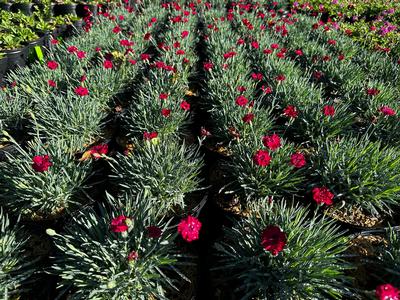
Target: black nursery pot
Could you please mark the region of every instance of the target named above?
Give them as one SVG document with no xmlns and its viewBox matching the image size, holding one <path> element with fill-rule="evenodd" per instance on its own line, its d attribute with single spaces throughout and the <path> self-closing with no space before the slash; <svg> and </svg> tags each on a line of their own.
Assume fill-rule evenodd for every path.
<svg viewBox="0 0 400 300">
<path fill-rule="evenodd" d="M 0 3 L 0 10 L 9 11 L 10 11 L 10 9 L 12 5 L 12 3 Z"/>
<path fill-rule="evenodd" d="M 8 67 L 8 57 L 6 56 L 2 58 L 0 58 L 0 81 L 1 83 L 2 79 L 6 72 Z"/>
<path fill-rule="evenodd" d="M 75 15 L 76 15 L 76 4 L 55 4 L 53 7 L 53 15 L 56 16 L 61 16 L 70 14 Z"/>
<path fill-rule="evenodd" d="M 37 46 L 42 46 L 44 45 L 44 41 L 45 37 L 44 35 L 35 40 L 28 43 L 28 47 L 31 48 Z"/>
<path fill-rule="evenodd" d="M 83 18 L 87 16 L 87 10 L 85 10 L 85 7 L 87 7 L 92 14 L 92 17 L 95 17 L 97 14 L 97 7 L 96 5 L 84 4 L 80 3 L 82 4 L 78 4 L 76 8 L 76 13 L 78 17 Z"/>
<path fill-rule="evenodd" d="M 61 37 L 63 38 L 67 36 L 68 34 L 68 26 L 65 24 L 57 26 L 56 30 L 55 31 L 54 33 L 53 31 L 53 36 L 54 38 Z"/>
<path fill-rule="evenodd" d="M 63 35 L 63 36 L 67 38 L 75 35 L 79 34 L 82 29 L 83 23 L 83 21 L 82 20 L 78 20 L 74 22 L 72 23 L 74 24 L 65 25 L 67 26 L 66 30 Z"/>
<path fill-rule="evenodd" d="M 4 50 L 4 52 L 7 56 L 8 60 L 7 64 L 7 68 L 8 70 L 12 70 L 18 67 L 23 67 L 26 65 L 26 61 L 28 53 L 28 49 L 29 48 L 25 47 L 24 48 L 8 50 Z"/>
<path fill-rule="evenodd" d="M 33 10 L 33 4 L 31 3 L 15 3 L 11 5 L 10 11 L 12 12 L 16 12 L 20 11 L 24 14 L 29 16 L 30 15 L 32 14 Z"/>
<path fill-rule="evenodd" d="M 51 33 L 48 29 L 47 31 L 43 31 L 39 33 L 42 35 L 43 41 L 43 46 L 47 48 L 47 49 L 50 48 L 51 42 Z"/>
</svg>

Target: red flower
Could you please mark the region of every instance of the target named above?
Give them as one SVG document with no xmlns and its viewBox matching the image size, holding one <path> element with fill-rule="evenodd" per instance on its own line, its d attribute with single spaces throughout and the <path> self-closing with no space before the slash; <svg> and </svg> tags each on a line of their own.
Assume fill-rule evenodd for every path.
<svg viewBox="0 0 400 300">
<path fill-rule="evenodd" d="M 185 51 L 181 49 L 180 49 L 176 51 L 176 54 L 179 55 L 184 55 L 185 53 Z"/>
<path fill-rule="evenodd" d="M 236 101 L 236 104 L 242 107 L 246 105 L 247 105 L 248 101 L 248 99 L 242 95 L 241 95 L 237 97 L 235 103 Z"/>
<path fill-rule="evenodd" d="M 291 155 L 290 162 L 295 168 L 299 168 L 303 167 L 306 163 L 305 156 L 301 153 L 295 153 Z"/>
<path fill-rule="evenodd" d="M 275 43 L 273 43 L 272 45 L 271 43 L 271 48 L 274 49 L 279 49 L 279 45 Z"/>
<path fill-rule="evenodd" d="M 279 58 L 285 58 L 285 53 L 281 52 L 279 52 L 275 55 Z"/>
<path fill-rule="evenodd" d="M 69 46 L 67 49 L 67 50 L 69 53 L 73 53 L 77 51 L 79 49 L 75 46 Z"/>
<path fill-rule="evenodd" d="M 390 284 L 383 284 L 381 285 L 380 285 L 376 288 L 375 293 L 376 297 L 380 300 L 399 300 L 400 298 L 400 294 L 399 290 Z"/>
<path fill-rule="evenodd" d="M 159 227 L 155 226 L 150 226 L 146 228 L 147 230 L 148 236 L 152 238 L 159 238 L 161 236 L 162 232 L 162 231 Z"/>
<path fill-rule="evenodd" d="M 144 40 L 148 41 L 148 39 L 149 41 L 151 37 L 151 33 L 146 33 L 144 36 Z"/>
<path fill-rule="evenodd" d="M 119 26 L 115 26 L 112 31 L 113 33 L 118 34 L 120 31 L 121 33 L 121 28 Z"/>
<path fill-rule="evenodd" d="M 319 80 L 323 75 L 323 73 L 319 71 L 314 71 L 312 76 L 316 79 Z"/>
<path fill-rule="evenodd" d="M 326 116 L 334 116 L 335 112 L 335 108 L 333 106 L 329 105 L 325 105 L 323 108 L 323 114 Z"/>
<path fill-rule="evenodd" d="M 312 191 L 313 195 L 313 199 L 319 204 L 323 203 L 327 205 L 332 205 L 333 203 L 334 194 L 330 192 L 328 188 L 324 187 L 314 187 Z"/>
<path fill-rule="evenodd" d="M 77 51 L 76 54 L 79 59 L 82 59 L 86 57 L 86 52 L 84 51 Z"/>
<path fill-rule="evenodd" d="M 237 40 L 237 45 L 243 45 L 245 43 L 244 39 L 240 38 Z"/>
<path fill-rule="evenodd" d="M 140 55 L 141 60 L 146 61 L 144 60 L 149 60 L 150 56 L 149 54 L 145 53 L 144 53 Z"/>
<path fill-rule="evenodd" d="M 101 48 L 100 47 L 96 47 L 95 50 L 96 52 L 100 52 L 101 50 Z"/>
<path fill-rule="evenodd" d="M 343 54 L 339 54 L 338 56 L 338 60 L 341 61 L 345 59 L 345 56 Z"/>
<path fill-rule="evenodd" d="M 171 109 L 163 108 L 161 111 L 162 116 L 166 117 L 170 117 L 169 116 L 171 112 Z"/>
<path fill-rule="evenodd" d="M 396 115 L 396 114 L 395 110 L 388 106 L 382 106 L 379 110 L 380 112 L 386 116 L 392 116 Z"/>
<path fill-rule="evenodd" d="M 271 161 L 271 158 L 268 152 L 269 151 L 262 150 L 258 150 L 253 156 L 253 160 L 256 165 L 263 167 L 265 167 L 269 165 Z"/>
<path fill-rule="evenodd" d="M 151 140 L 158 137 L 158 133 L 156 132 L 144 132 L 143 135 L 143 139 L 146 140 Z"/>
<path fill-rule="evenodd" d="M 38 156 L 34 156 L 32 160 L 33 161 L 32 168 L 37 172 L 44 172 L 48 170 L 50 166 L 54 165 L 53 164 L 50 160 L 49 155 L 36 155 Z"/>
<path fill-rule="evenodd" d="M 281 141 L 280 137 L 276 134 L 275 134 L 268 136 L 264 136 L 262 140 L 263 143 L 265 147 L 267 147 L 271 150 L 273 151 L 277 149 L 281 146 Z"/>
<path fill-rule="evenodd" d="M 131 65 L 134 65 L 138 62 L 136 60 L 130 59 L 129 62 Z"/>
<path fill-rule="evenodd" d="M 58 68 L 58 63 L 55 61 L 49 61 L 47 62 L 47 66 L 50 70 L 54 70 Z"/>
<path fill-rule="evenodd" d="M 121 215 L 111 220 L 111 230 L 116 233 L 120 232 L 124 232 L 128 231 L 129 227 L 126 222 L 131 220 L 127 217 L 123 215 Z"/>
<path fill-rule="evenodd" d="M 253 41 L 252 40 L 251 45 L 254 49 L 258 49 L 259 47 L 259 43 L 257 41 Z"/>
<path fill-rule="evenodd" d="M 48 80 L 48 85 L 51 87 L 56 87 L 56 82 L 52 80 Z"/>
<path fill-rule="evenodd" d="M 173 47 L 176 48 L 180 48 L 181 44 L 177 41 L 173 43 Z"/>
<path fill-rule="evenodd" d="M 270 49 L 264 49 L 263 52 L 264 54 L 268 54 L 267 55 L 272 53 L 273 51 Z"/>
<path fill-rule="evenodd" d="M 120 45 L 123 46 L 128 47 L 133 46 L 134 43 L 126 39 L 122 39 L 121 41 L 120 39 Z"/>
<path fill-rule="evenodd" d="M 82 75 L 80 78 L 80 82 L 84 82 L 87 78 L 87 76 L 86 75 Z"/>
<path fill-rule="evenodd" d="M 380 92 L 381 91 L 375 88 L 368 88 L 367 90 L 367 94 L 373 96 L 375 96 L 379 94 Z"/>
<path fill-rule="evenodd" d="M 102 155 L 106 155 L 108 152 L 108 144 L 98 144 L 100 145 L 96 145 L 90 148 L 90 153 L 96 160 L 100 158 L 101 158 Z"/>
<path fill-rule="evenodd" d="M 209 62 L 204 62 L 203 65 L 204 70 L 207 71 L 211 70 L 213 67 L 213 63 Z"/>
<path fill-rule="evenodd" d="M 295 118 L 298 116 L 298 112 L 296 107 L 292 105 L 289 105 L 284 109 L 283 114 L 288 117 Z"/>
<path fill-rule="evenodd" d="M 332 39 L 329 39 L 328 42 L 329 45 L 336 45 L 336 41 Z"/>
<path fill-rule="evenodd" d="M 51 39 L 51 43 L 52 45 L 56 45 L 60 43 L 59 42 L 57 39 Z"/>
<path fill-rule="evenodd" d="M 260 80 L 258 81 L 262 80 L 263 76 L 261 73 L 252 73 L 251 75 L 252 79 L 256 80 Z"/>
<path fill-rule="evenodd" d="M 180 107 L 184 110 L 186 111 L 190 110 L 190 105 L 187 101 L 183 101 L 180 103 Z"/>
<path fill-rule="evenodd" d="M 191 216 L 189 216 L 185 219 L 181 220 L 181 221 L 178 226 L 178 233 L 180 233 L 183 238 L 184 239 L 189 242 L 191 242 L 198 239 L 199 237 L 199 233 L 202 225 L 200 221 L 195 217 Z"/>
<path fill-rule="evenodd" d="M 113 68 L 113 64 L 112 61 L 108 60 L 106 60 L 103 62 L 103 66 L 105 69 L 109 69 Z"/>
<path fill-rule="evenodd" d="M 279 252 L 283 251 L 284 248 L 287 242 L 287 237 L 285 233 L 281 231 L 281 230 L 278 226 L 270 225 L 269 224 L 263 231 L 261 235 L 261 244 L 263 248 L 267 251 L 269 251 L 272 255 L 277 256 Z"/>
<path fill-rule="evenodd" d="M 188 31 L 184 31 L 181 33 L 181 37 L 184 38 L 188 36 L 189 34 L 189 32 Z"/>
<path fill-rule="evenodd" d="M 226 53 L 223 55 L 223 56 L 225 60 L 229 58 L 230 58 L 234 57 L 237 53 L 235 51 L 231 51 Z"/>
<path fill-rule="evenodd" d="M 352 30 L 348 29 L 345 30 L 346 35 L 350 35 L 348 36 L 352 35 Z"/>
<path fill-rule="evenodd" d="M 276 80 L 279 81 L 283 81 L 287 78 L 282 74 L 281 74 L 277 76 L 276 75 Z"/>
<path fill-rule="evenodd" d="M 161 93 L 159 96 L 159 99 L 162 100 L 167 100 L 168 96 L 169 95 L 165 93 Z"/>
<path fill-rule="evenodd" d="M 297 49 L 296 51 L 295 49 L 295 54 L 298 56 L 302 56 L 303 54 L 302 50 L 301 49 Z"/>
<path fill-rule="evenodd" d="M 271 94 L 272 92 L 272 88 L 268 86 L 264 86 L 264 84 L 261 88 L 264 93 L 267 94 Z"/>
<path fill-rule="evenodd" d="M 242 118 L 243 122 L 247 123 L 251 123 L 254 118 L 254 114 L 253 113 L 249 113 L 247 114 Z"/>
<path fill-rule="evenodd" d="M 79 86 L 74 89 L 76 90 L 74 90 L 77 95 L 81 96 L 85 96 L 89 95 L 89 92 L 87 88 L 80 86 Z"/>
<path fill-rule="evenodd" d="M 323 56 L 322 60 L 323 58 L 323 62 L 324 60 L 326 62 L 331 60 L 331 57 L 327 55 Z"/>
</svg>

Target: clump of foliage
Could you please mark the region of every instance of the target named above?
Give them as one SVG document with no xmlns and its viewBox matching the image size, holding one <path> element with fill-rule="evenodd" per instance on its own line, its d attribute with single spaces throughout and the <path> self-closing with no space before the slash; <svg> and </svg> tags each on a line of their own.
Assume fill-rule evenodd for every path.
<svg viewBox="0 0 400 300">
<path fill-rule="evenodd" d="M 0 207 L 0 299 L 9 299 L 19 295 L 24 289 L 24 285 L 34 272 L 35 270 L 33 266 L 34 260 L 28 258 L 25 252 L 24 247 L 27 241 L 26 235 L 22 232 L 20 227 L 12 226 L 6 213 Z"/>
<path fill-rule="evenodd" d="M 274 202 L 270 204 L 265 199 L 251 205 L 249 217 L 234 221 L 233 228 L 225 228 L 225 234 L 223 240 L 215 244 L 220 256 L 220 265 L 217 270 L 223 271 L 227 280 L 238 280 L 238 287 L 236 291 L 242 299 L 325 299 L 330 298 L 339 299 L 343 296 L 351 294 L 348 284 L 348 279 L 344 273 L 350 266 L 343 260 L 347 239 L 336 225 L 331 221 L 315 215 L 308 219 L 309 209 L 298 206 L 288 206 L 285 201 Z"/>
</svg>

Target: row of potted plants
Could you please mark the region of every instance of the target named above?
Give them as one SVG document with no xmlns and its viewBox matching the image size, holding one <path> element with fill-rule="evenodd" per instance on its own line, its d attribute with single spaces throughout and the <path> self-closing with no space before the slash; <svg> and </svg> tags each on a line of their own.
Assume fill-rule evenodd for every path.
<svg viewBox="0 0 400 300">
<path fill-rule="evenodd" d="M 131 99 L 120 99 L 118 103 L 123 131 L 118 140 L 124 151 L 109 160 L 112 171 L 111 178 L 117 189 L 115 198 L 107 194 L 112 203 L 111 208 L 114 220 L 104 208 L 99 213 L 85 212 L 75 222 L 75 228 L 62 235 L 49 231 L 55 237 L 57 247 L 61 250 L 55 269 L 64 279 L 64 285 L 73 285 L 76 291 L 73 295 L 81 295 L 86 298 L 94 293 L 107 298 L 168 298 L 183 292 L 176 287 L 182 285 L 181 280 L 190 281 L 180 270 L 180 264 L 186 264 L 188 260 L 184 251 L 176 251 L 176 238 L 178 233 L 188 242 L 198 239 L 201 224 L 196 217 L 190 215 L 181 220 L 177 228 L 175 215 L 186 216 L 190 212 L 185 210 L 185 195 L 199 188 L 198 176 L 202 163 L 194 146 L 187 146 L 180 141 L 182 125 L 186 124 L 189 113 L 189 103 L 181 105 L 187 88 L 188 78 L 196 58 L 193 52 L 196 37 L 193 33 L 197 24 L 194 6 L 192 12 L 177 3 L 163 5 L 163 10 L 156 9 L 157 5 L 150 5 L 143 21 L 151 27 L 155 27 L 156 22 L 164 25 L 153 31 L 143 31 L 140 35 L 158 48 L 141 53 L 140 58 L 144 63 L 144 67 L 133 87 L 136 92 Z M 108 228 L 111 221 L 111 231 L 118 232 L 87 237 L 88 243 L 82 244 L 80 232 L 87 232 L 88 226 L 99 230 Z M 88 254 L 83 267 L 78 263 L 88 250 L 92 253 L 103 253 L 103 259 L 91 258 Z M 110 270 L 103 279 L 97 278 L 92 265 L 97 265 L 98 270 Z M 72 251 L 68 249 L 68 244 L 75 246 Z"/>
<path fill-rule="evenodd" d="M 297 1 L 291 0 L 290 3 L 293 8 L 306 13 L 319 14 L 324 20 L 333 19 L 337 24 L 341 31 L 352 37 L 356 41 L 370 49 L 381 50 L 392 53 L 397 56 L 399 55 L 399 32 L 398 28 L 399 22 L 399 3 L 385 0 L 368 2 L 362 1 Z"/>
<path fill-rule="evenodd" d="M 88 178 L 93 172 L 91 161 L 107 157 L 108 145 L 97 141 L 105 127 L 100 125 L 107 115 L 111 97 L 121 91 L 126 84 L 148 68 L 148 80 L 161 89 L 170 92 L 170 101 L 179 96 L 184 96 L 191 66 L 174 47 L 182 38 L 181 47 L 188 57 L 196 60 L 192 49 L 195 41 L 195 35 L 182 36 L 180 30 L 188 34 L 196 25 L 195 13 L 191 19 L 176 5 L 159 10 L 159 4 L 148 4 L 144 10 L 131 14 L 132 10 L 116 10 L 102 15 L 100 23 L 82 37 L 74 38 L 61 45 L 55 42 L 55 48 L 45 65 L 36 64 L 11 75 L 8 80 L 19 79 L 16 85 L 5 91 L 7 97 L 29 95 L 34 98 L 30 104 L 32 136 L 27 148 L 16 144 L 19 155 L 6 154 L 7 160 L 2 164 L 1 183 L 9 182 L 0 198 L 7 211 L 20 212 L 25 217 L 56 217 L 65 212 L 70 214 L 74 208 L 82 209 L 82 201 L 99 196 L 90 194 Z M 178 138 L 179 134 L 171 130 L 164 132 L 160 127 L 160 137 L 154 137 L 154 132 L 145 132 L 139 135 L 132 128 L 137 122 L 124 113 L 124 123 L 136 147 L 132 154 L 126 152 L 113 159 L 108 157 L 113 167 L 122 169 L 112 176 L 118 184 L 119 195 L 114 197 L 107 193 L 105 204 L 96 204 L 94 209 L 89 207 L 74 216 L 66 230 L 59 232 L 48 228 L 47 233 L 53 238 L 58 249 L 52 272 L 62 278 L 61 287 L 70 288 L 69 293 L 75 297 L 90 297 L 94 295 L 123 297 L 164 297 L 166 289 L 170 289 L 174 279 L 172 266 L 178 263 L 174 242 L 179 232 L 188 242 L 197 239 L 201 225 L 197 219 L 191 216 L 181 221 L 177 229 L 166 216 L 167 212 L 182 204 L 185 193 L 197 189 L 198 181 L 196 177 L 202 163 L 193 148 L 168 139 L 170 135 Z M 151 44 L 158 36 L 169 10 L 178 12 L 169 17 L 171 29 L 167 29 L 162 43 L 170 46 L 160 47 L 160 59 L 149 65 L 151 59 Z M 171 106 L 171 120 L 178 119 L 183 123 L 188 116 L 188 103 L 175 110 L 175 104 L 164 103 Z M 138 101 L 153 101 L 147 84 L 140 84 Z M 172 182 L 171 176 L 178 176 L 184 186 L 169 187 L 168 181 Z M 106 278 L 100 279 L 92 267 L 97 264 L 98 270 L 108 270 Z M 25 75 L 37 74 L 35 78 L 41 85 L 33 86 L 32 78 L 22 77 L 21 73 Z M 175 173 L 161 176 L 159 172 L 167 172 L 168 163 L 174 164 L 170 171 Z M 8 200 L 12 193 L 19 199 L 18 204 Z M 174 69 L 165 73 L 167 67 L 159 69 L 162 62 Z M 183 125 L 176 121 L 173 126 L 178 130 Z M 152 112 L 156 118 L 162 112 L 158 110 Z M 82 259 L 87 262 L 87 269 L 81 265 Z M 130 169 L 134 163 L 142 169 Z M 95 228 L 99 234 L 92 235 L 90 231 Z M 132 103 L 126 111 L 136 107 Z M 47 88 L 40 89 L 44 81 Z M 172 82 L 175 88 L 168 91 Z M 161 276 L 154 277 L 155 272 Z M 164 123 L 165 128 L 171 126 Z"/>
<path fill-rule="evenodd" d="M 97 6 L 99 3 L 101 7 L 103 3 L 98 1 L 83 1 L 78 3 L 71 1 L 54 2 L 45 0 L 46 1 L 32 1 L 28 0 L 6 1 L 3 0 L 0 4 L 0 11 L 8 11 L 17 13 L 18 12 L 28 16 L 38 12 L 44 13 L 48 16 L 76 15 L 82 18 L 86 16 L 86 6 L 95 16 L 97 12 Z M 111 1 L 107 2 L 111 4 Z"/>
<path fill-rule="evenodd" d="M 324 73 L 325 69 L 314 69 L 315 65 L 319 67 L 324 66 L 321 62 L 303 70 L 305 54 L 299 55 L 310 41 L 306 39 L 301 40 L 297 34 L 298 49 L 285 48 L 286 44 L 280 44 L 281 40 L 273 36 L 287 36 L 279 32 L 275 28 L 283 25 L 278 24 L 271 28 L 272 34 L 263 30 L 252 32 L 252 38 L 248 40 L 257 65 L 257 70 L 263 76 L 259 85 L 269 86 L 272 92 L 263 97 L 262 101 L 266 102 L 266 107 L 272 110 L 272 115 L 276 120 L 281 113 L 291 121 L 279 129 L 286 134 L 287 138 L 304 146 L 313 147 L 318 157 L 318 151 L 322 151 L 324 143 L 335 144 L 330 140 L 339 138 L 343 144 L 348 138 L 350 144 L 344 148 L 344 143 L 341 148 L 366 149 L 363 143 L 364 139 L 368 142 L 377 142 L 371 148 L 380 149 L 381 153 L 376 155 L 395 161 L 397 149 L 395 140 L 390 129 L 386 132 L 378 127 L 387 128 L 395 123 L 397 108 L 394 100 L 398 91 L 397 86 L 387 86 L 387 92 L 376 88 L 369 85 L 384 86 L 381 78 L 373 80 L 370 76 L 360 77 L 353 77 L 351 81 L 341 78 L 344 82 L 334 81 L 340 88 L 333 89 L 329 83 L 333 80 L 329 77 L 325 79 L 325 88 L 318 84 L 317 71 Z M 268 23 L 269 19 L 258 22 L 249 17 L 238 20 L 241 36 L 247 36 L 249 29 L 244 23 L 249 22 L 256 28 Z M 335 65 L 345 64 L 343 74 L 350 74 L 351 63 L 351 57 L 344 62 L 338 59 Z M 397 167 L 394 165 L 391 171 L 394 177 L 397 173 Z M 332 47 L 337 41 L 329 40 L 327 44 Z M 324 56 L 319 58 L 314 51 L 314 58 L 324 61 Z M 389 181 L 386 181 L 388 190 L 392 190 Z M 369 96 L 367 104 L 360 101 Z M 374 115 L 378 120 L 374 121 L 368 113 Z M 390 172 L 386 166 L 381 172 Z M 370 201 L 375 201 L 377 197 L 371 197 Z M 354 84 L 353 89 L 349 88 L 350 84 Z M 290 28 L 290 24 L 286 24 L 285 28 Z M 342 189 L 338 194 L 345 194 Z M 374 135 L 375 129 L 380 133 Z M 315 169 L 323 170 L 322 166 Z M 377 214 L 376 210 L 370 213 Z M 285 20 L 290 23 L 291 19 Z M 357 169 L 362 168 L 359 164 Z"/>
<path fill-rule="evenodd" d="M 3 9 L 0 10 L 0 81 L 8 69 L 13 69 L 17 67 L 25 66 L 27 61 L 31 62 L 36 59 L 42 59 L 45 49 L 42 47 L 50 48 L 50 37 L 54 38 L 70 36 L 77 30 L 81 29 L 83 23 L 82 19 L 90 16 L 90 18 L 96 15 L 98 11 L 102 11 L 108 6 L 114 5 L 113 3 L 101 4 L 90 3 L 74 4 L 62 4 L 52 5 L 46 1 L 36 4 L 38 9 L 32 10 L 32 3 L 2 3 Z M 20 10 L 21 6 L 29 7 L 30 13 Z M 16 9 L 12 9 L 15 5 Z"/>
<path fill-rule="evenodd" d="M 206 87 L 207 103 L 213 124 L 212 131 L 228 148 L 229 158 L 223 160 L 223 168 L 225 191 L 236 194 L 243 208 L 247 208 L 250 217 L 240 221 L 228 233 L 230 243 L 223 243 L 222 250 L 229 270 L 239 272 L 231 274 L 233 278 L 248 278 L 247 283 L 237 282 L 240 295 L 263 299 L 285 297 L 298 293 L 300 298 L 307 298 L 308 291 L 314 295 L 319 293 L 317 284 L 306 290 L 285 285 L 292 280 L 282 274 L 286 280 L 274 280 L 265 284 L 268 277 L 282 273 L 269 271 L 272 265 L 282 263 L 296 274 L 296 266 L 282 262 L 296 252 L 295 242 L 279 259 L 279 253 L 263 248 L 273 254 L 265 258 L 261 245 L 273 234 L 278 249 L 283 245 L 289 245 L 289 236 L 292 230 L 284 231 L 293 218 L 279 203 L 282 197 L 303 201 L 302 197 L 311 198 L 316 204 L 336 207 L 336 214 L 329 214 L 336 218 L 342 211 L 341 221 L 349 222 L 357 218 L 356 211 L 361 208 L 370 215 L 391 214 L 398 206 L 396 183 L 399 175 L 398 161 L 399 153 L 395 140 L 386 139 L 384 132 L 376 136 L 364 132 L 361 137 L 356 135 L 361 122 L 353 117 L 361 111 L 377 109 L 373 113 L 384 122 L 391 122 L 390 118 L 396 115 L 397 109 L 391 97 L 371 100 L 370 106 L 362 107 L 354 105 L 339 93 L 327 97 L 326 90 L 315 79 L 315 70 L 303 61 L 313 57 L 303 57 L 314 47 L 304 35 L 292 35 L 291 27 L 308 28 L 289 15 L 282 15 L 274 11 L 268 11 L 256 5 L 241 2 L 225 13 L 218 9 L 205 17 L 206 35 L 209 58 L 204 64 L 207 77 Z M 360 297 L 361 292 L 350 288 L 350 282 L 344 283 L 341 276 L 347 267 L 336 261 L 329 264 L 335 271 L 326 271 L 340 282 L 337 286 L 324 283 L 321 292 L 336 296 L 354 294 L 350 297 Z M 317 275 L 310 269 L 302 264 L 302 278 Z M 245 242 L 235 243 L 244 230 L 250 238 Z M 281 219 L 276 220 L 269 215 L 274 208 L 281 213 Z M 337 83 L 327 77 L 326 85 Z M 259 204 L 252 203 L 261 197 L 265 199 Z M 323 234 L 327 246 L 330 235 Z M 308 253 L 320 248 L 309 246 Z M 284 286 L 277 287 L 276 282 L 285 282 Z M 365 82 L 361 78 L 358 83 L 365 87 Z M 348 246 L 344 246 L 340 251 L 343 255 Z M 386 114 L 386 108 L 391 108 L 392 114 Z M 373 226 L 367 222 L 356 225 Z M 339 59 L 332 68 L 344 61 Z M 374 159 L 388 163 L 374 163 Z M 301 211 L 292 214 L 302 216 Z M 338 240 L 338 236 L 332 236 L 332 240 Z M 274 203 L 268 208 L 267 201 Z M 345 64 L 352 66 L 348 59 Z M 293 227 L 310 228 L 298 225 Z M 325 252 L 329 257 L 330 249 Z M 328 225 L 315 226 L 321 228 Z M 242 215 L 247 213 L 242 209 Z"/>
<path fill-rule="evenodd" d="M 197 17 L 183 8 L 169 14 L 164 21 L 165 27 L 158 37 L 149 37 L 157 48 L 158 55 L 149 54 L 151 61 L 144 77 L 134 88 L 135 94 L 123 111 L 121 116 L 122 134 L 128 138 L 128 152 L 131 142 L 134 148 L 131 155 L 119 155 L 116 163 L 113 167 L 113 177 L 119 180 L 119 189 L 123 191 L 149 189 L 149 193 L 159 199 L 158 207 L 166 213 L 170 211 L 185 208 L 184 196 L 198 188 L 198 175 L 202 166 L 197 147 L 180 140 L 189 134 L 187 127 L 190 123 L 191 107 L 186 95 L 189 88 L 189 77 L 193 71 L 197 58 L 194 48 L 197 38 L 194 34 L 197 24 Z"/>
<path fill-rule="evenodd" d="M 45 49 L 50 47 L 50 39 L 74 34 L 78 29 L 82 27 L 82 19 L 71 15 L 56 17 L 51 20 L 46 20 L 44 16 L 38 13 L 29 17 L 19 13 L 0 12 L 1 21 L 0 24 L 0 51 L 1 55 L 0 66 L 1 66 L 0 81 L 6 72 L 15 68 L 25 66 L 27 62 L 31 62 L 37 59 L 43 60 Z"/>
</svg>

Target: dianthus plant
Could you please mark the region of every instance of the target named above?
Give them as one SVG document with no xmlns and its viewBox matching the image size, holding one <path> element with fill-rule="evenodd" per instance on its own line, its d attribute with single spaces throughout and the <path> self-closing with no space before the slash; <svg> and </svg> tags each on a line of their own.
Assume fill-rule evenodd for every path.
<svg viewBox="0 0 400 300">
<path fill-rule="evenodd" d="M 24 250 L 24 246 L 27 240 L 24 233 L 17 226 L 12 226 L 8 217 L 4 212 L 2 208 L 0 208 L 0 299 L 9 299 L 15 297 L 25 290 L 24 285 L 35 270 L 34 267 L 34 261 L 28 258 Z"/>
<path fill-rule="evenodd" d="M 172 229 L 170 221 L 160 218 L 156 215 L 157 210 L 152 209 L 154 201 L 145 195 L 134 195 L 126 192 L 121 199 L 116 200 L 109 195 L 108 196 L 112 208 L 100 205 L 96 210 L 91 208 L 82 212 L 65 227 L 65 232 L 56 233 L 53 229 L 48 229 L 47 233 L 52 236 L 58 251 L 52 268 L 54 273 L 59 275 L 62 279 L 60 289 L 70 289 L 71 299 L 166 299 L 168 290 L 172 288 L 177 274 L 182 274 L 175 268 L 179 261 L 174 249 L 174 239 L 178 231 Z"/>
<path fill-rule="evenodd" d="M 236 291 L 241 299 L 273 299 L 277 300 L 300 299 L 340 299 L 343 295 L 351 293 L 348 287 L 348 278 L 343 274 L 349 266 L 343 259 L 347 239 L 333 222 L 315 215 L 308 219 L 309 209 L 298 206 L 287 206 L 285 200 L 269 203 L 266 199 L 261 201 L 253 201 L 249 216 L 240 220 L 234 221 L 233 228 L 225 228 L 225 237 L 215 245 L 220 255 L 220 265 L 216 270 L 223 271 L 227 280 L 237 280 L 238 287 Z"/>
</svg>

